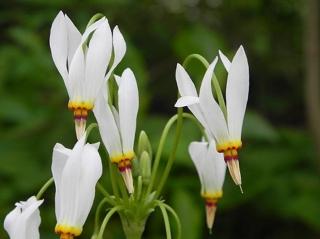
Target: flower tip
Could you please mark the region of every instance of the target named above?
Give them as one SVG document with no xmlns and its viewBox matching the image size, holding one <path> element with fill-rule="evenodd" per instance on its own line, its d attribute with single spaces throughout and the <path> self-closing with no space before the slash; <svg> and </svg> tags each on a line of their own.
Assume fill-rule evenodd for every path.
<svg viewBox="0 0 320 239">
<path fill-rule="evenodd" d="M 239 183 L 239 187 L 242 194 L 244 194 L 242 187 L 241 183 L 240 185 Z"/>
</svg>

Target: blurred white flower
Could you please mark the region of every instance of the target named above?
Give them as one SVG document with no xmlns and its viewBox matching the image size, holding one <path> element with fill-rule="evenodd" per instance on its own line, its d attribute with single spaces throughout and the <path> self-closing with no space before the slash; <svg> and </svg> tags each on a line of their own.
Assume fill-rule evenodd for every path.
<svg viewBox="0 0 320 239">
<path fill-rule="evenodd" d="M 70 239 L 81 234 L 83 226 L 91 209 L 95 195 L 95 187 L 98 180 L 102 174 L 102 168 L 101 159 L 98 151 L 99 143 L 95 144 L 85 144 L 85 137 L 82 137 L 75 145 L 72 150 L 67 148 L 60 144 L 56 144 L 53 151 L 52 171 L 56 189 L 55 200 L 55 210 L 57 222 L 55 229 L 56 233 L 60 234 L 60 239 Z"/>
<path fill-rule="evenodd" d="M 9 213 L 6 217 L 4 221 L 4 227 L 9 235 L 10 239 L 40 239 L 39 232 L 39 226 L 41 222 L 40 213 L 38 208 L 43 202 L 43 200 L 37 200 L 35 196 L 31 196 L 27 201 L 22 201 L 15 204 L 16 208 Z"/>
<path fill-rule="evenodd" d="M 115 76 L 118 87 L 118 110 L 113 106 L 108 104 L 108 97 L 107 88 L 105 91 L 101 91 L 100 95 L 96 102 L 96 106 L 93 111 L 99 126 L 99 130 L 104 144 L 109 154 L 111 162 L 117 164 L 125 183 L 129 193 L 133 193 L 134 189 L 131 168 L 131 162 L 135 155 L 133 148 L 136 128 L 136 121 L 139 105 L 139 100 L 138 89 L 135 77 L 131 69 L 127 68 L 123 73 L 121 77 Z"/>
<path fill-rule="evenodd" d="M 191 158 L 195 165 L 200 179 L 201 185 L 201 194 L 205 201 L 206 207 L 207 226 L 211 231 L 214 221 L 215 215 L 218 199 L 222 197 L 222 189 L 225 177 L 226 165 L 223 159 L 223 154 L 216 152 L 216 146 L 214 140 L 212 140 L 209 145 L 207 142 L 192 142 L 189 146 L 189 153 Z"/>
<path fill-rule="evenodd" d="M 197 94 L 196 89 L 191 79 L 182 66 L 178 65 L 176 72 L 176 79 L 181 97 L 174 106 L 179 107 L 188 106 L 191 111 L 204 127 L 210 138 L 215 139 L 217 144 L 217 152 L 224 152 L 224 158 L 228 166 L 231 176 L 235 183 L 241 187 L 241 177 L 238 159 L 238 149 L 242 147 L 241 135 L 243 120 L 248 98 L 249 84 L 249 69 L 246 55 L 242 46 L 240 46 L 231 63 L 220 51 L 220 56 L 228 72 L 226 91 L 226 98 L 227 116 L 226 119 L 221 109 L 214 98 L 212 93 L 211 82 L 215 66 L 217 62 L 217 57 L 209 66 L 204 76 L 201 86 L 199 96 Z"/>
<path fill-rule="evenodd" d="M 126 50 L 126 44 L 122 35 L 117 26 L 111 31 L 108 21 L 105 17 L 100 19 L 88 27 L 82 36 L 67 15 L 60 11 L 54 20 L 52 24 L 50 35 L 50 46 L 53 60 L 64 81 L 70 99 L 68 105 L 69 109 L 73 111 L 76 127 L 77 138 L 79 139 L 83 134 L 85 130 L 88 111 L 92 110 L 98 93 L 102 86 L 103 82 L 109 78 L 115 68 L 121 62 Z M 110 62 L 112 51 L 114 55 L 112 65 Z M 110 70 L 107 72 L 108 65 Z"/>
</svg>

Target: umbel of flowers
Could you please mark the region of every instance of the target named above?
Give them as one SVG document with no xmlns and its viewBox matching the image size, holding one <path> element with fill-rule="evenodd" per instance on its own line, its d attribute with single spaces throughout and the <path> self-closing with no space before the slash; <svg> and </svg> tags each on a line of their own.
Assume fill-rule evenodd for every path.
<svg viewBox="0 0 320 239">
<path fill-rule="evenodd" d="M 116 212 L 119 216 L 127 239 L 140 239 L 144 231 L 146 222 L 150 214 L 157 208 L 161 210 L 167 239 L 171 237 L 169 213 L 177 224 L 177 238 L 181 237 L 181 227 L 179 217 L 171 207 L 163 201 L 161 194 L 174 161 L 181 134 L 183 118 L 193 119 L 203 135 L 203 140 L 199 142 L 192 142 L 189 147 L 189 153 L 198 173 L 201 184 L 201 195 L 204 200 L 208 229 L 212 230 L 218 202 L 223 197 L 222 189 L 227 166 L 235 183 L 241 187 L 241 179 L 238 158 L 238 150 L 242 146 L 241 131 L 248 96 L 249 82 L 249 73 L 247 60 L 243 47 L 239 48 L 231 62 L 219 51 L 220 58 L 228 73 L 226 92 L 226 105 L 214 71 L 218 58 L 217 56 L 210 65 L 201 55 L 191 55 L 185 59 L 183 66 L 178 64 L 176 70 L 176 79 L 180 95 L 176 105 L 178 112 L 169 119 L 162 132 L 157 149 L 154 154 L 147 134 L 142 130 L 135 144 L 136 125 L 139 106 L 139 97 L 136 77 L 130 68 L 126 68 L 119 76 L 114 74 L 114 70 L 124 57 L 126 50 L 126 43 L 118 27 L 110 28 L 107 18 L 100 14 L 93 16 L 82 35 L 65 13 L 59 12 L 52 24 L 49 42 L 53 61 L 65 84 L 69 98 L 68 107 L 73 113 L 77 141 L 72 148 L 68 148 L 59 143 L 54 146 L 52 158 L 52 177 L 43 186 L 36 195 L 19 203 L 5 218 L 4 227 L 11 239 L 40 239 L 39 228 L 41 220 L 38 207 L 44 203 L 43 195 L 51 185 L 55 185 L 55 207 L 56 225 L 53 231 L 59 235 L 60 239 L 72 239 L 82 234 L 83 227 L 94 204 L 96 190 L 103 197 L 95 209 L 94 226 L 91 239 L 102 239 L 109 220 Z M 199 96 L 194 84 L 185 69 L 191 58 L 199 59 L 207 68 L 202 81 Z M 91 131 L 97 125 L 102 141 L 109 157 L 107 166 L 108 170 L 104 170 L 99 152 L 99 143 L 86 143 Z M 166 162 L 163 172 L 159 167 L 168 134 L 176 123 L 176 130 L 170 156 Z M 105 186 L 98 182 L 102 174 L 109 174 L 112 192 L 108 192 Z M 97 123 L 87 126 L 87 116 L 92 110 Z M 217 102 L 213 95 L 211 84 L 212 80 L 217 96 Z M 188 106 L 192 114 L 183 112 L 182 106 Z"/>
</svg>

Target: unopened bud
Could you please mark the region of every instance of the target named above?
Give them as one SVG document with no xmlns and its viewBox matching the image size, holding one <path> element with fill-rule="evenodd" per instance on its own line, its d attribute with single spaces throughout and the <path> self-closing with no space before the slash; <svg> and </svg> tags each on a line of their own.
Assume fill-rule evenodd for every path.
<svg viewBox="0 0 320 239">
<path fill-rule="evenodd" d="M 152 158 L 152 148 L 148 137 L 145 131 L 141 131 L 139 136 L 137 152 L 138 157 L 141 157 L 142 154 L 145 150 L 148 153 L 150 158 Z"/>
<path fill-rule="evenodd" d="M 149 152 L 143 151 L 140 158 L 140 173 L 142 177 L 142 179 L 144 184 L 148 184 L 150 180 L 151 176 L 151 159 L 148 153 Z"/>
</svg>

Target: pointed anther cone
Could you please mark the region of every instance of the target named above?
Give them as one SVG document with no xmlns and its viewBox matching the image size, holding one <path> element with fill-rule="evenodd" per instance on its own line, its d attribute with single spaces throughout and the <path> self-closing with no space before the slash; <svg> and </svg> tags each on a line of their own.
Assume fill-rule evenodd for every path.
<svg viewBox="0 0 320 239">
<path fill-rule="evenodd" d="M 123 179 L 129 194 L 132 194 L 134 191 L 133 180 L 131 168 L 128 167 L 123 170 L 121 170 L 121 175 Z"/>
<path fill-rule="evenodd" d="M 216 205 L 212 204 L 206 204 L 206 220 L 207 226 L 211 233 L 211 231 L 214 223 L 216 210 L 217 209 Z"/>
<path fill-rule="evenodd" d="M 235 184 L 241 187 L 241 175 L 240 170 L 239 163 L 238 159 L 232 159 L 227 161 L 227 164 L 229 172 Z"/>
<path fill-rule="evenodd" d="M 86 128 L 86 119 L 81 118 L 79 119 L 76 118 L 75 121 L 75 126 L 76 136 L 78 140 L 84 135 Z"/>
</svg>

